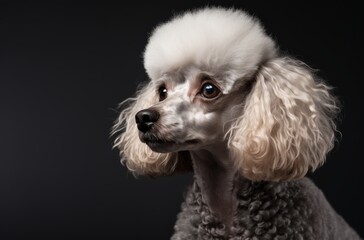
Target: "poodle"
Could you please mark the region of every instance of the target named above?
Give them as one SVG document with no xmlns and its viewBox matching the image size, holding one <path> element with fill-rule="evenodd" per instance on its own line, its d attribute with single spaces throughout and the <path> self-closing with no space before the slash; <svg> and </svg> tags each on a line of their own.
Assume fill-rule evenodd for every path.
<svg viewBox="0 0 364 240">
<path fill-rule="evenodd" d="M 324 163 L 326 155 L 333 147 L 337 130 L 334 121 L 339 110 L 336 98 L 332 95 L 330 86 L 314 75 L 314 71 L 304 63 L 291 57 L 281 55 L 273 39 L 266 34 L 259 20 L 240 10 L 215 7 L 207 7 L 182 14 L 159 26 L 152 32 L 144 53 L 144 67 L 151 80 L 138 90 L 135 98 L 129 98 L 121 104 L 122 109 L 112 131 L 117 134 L 115 145 L 120 151 L 123 164 L 136 175 L 159 176 L 194 171 L 194 182 L 187 192 L 174 228 L 173 240 L 188 239 L 239 239 L 243 240 L 285 239 L 326 240 L 361 239 L 358 235 L 330 205 L 322 193 L 306 175 Z"/>
</svg>

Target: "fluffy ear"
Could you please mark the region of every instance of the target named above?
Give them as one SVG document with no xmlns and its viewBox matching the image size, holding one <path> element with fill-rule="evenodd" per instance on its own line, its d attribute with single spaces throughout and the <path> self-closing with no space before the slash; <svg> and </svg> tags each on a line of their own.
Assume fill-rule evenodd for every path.
<svg viewBox="0 0 364 240">
<path fill-rule="evenodd" d="M 113 134 L 119 134 L 114 143 L 114 147 L 116 147 L 120 150 L 121 162 L 125 164 L 128 168 L 131 171 L 135 174 L 150 175 L 169 174 L 173 171 L 177 163 L 178 153 L 158 153 L 153 151 L 145 144 L 141 142 L 138 136 L 138 130 L 135 121 L 135 114 L 139 111 L 150 107 L 157 102 L 156 90 L 152 82 L 149 83 L 138 91 L 135 98 L 129 98 L 121 104 L 122 110 L 113 128 Z"/>
<path fill-rule="evenodd" d="M 317 80 L 309 68 L 304 63 L 287 58 L 275 58 L 264 64 L 256 75 L 256 82 L 246 100 L 243 114 L 231 127 L 229 145 L 235 156 L 237 166 L 245 177 L 254 180 L 268 180 L 275 181 L 293 179 L 303 177 L 309 169 L 314 170 L 324 162 L 327 152 L 331 150 L 334 144 L 336 127 L 333 121 L 338 111 L 336 99 L 329 93 L 330 87 Z"/>
</svg>

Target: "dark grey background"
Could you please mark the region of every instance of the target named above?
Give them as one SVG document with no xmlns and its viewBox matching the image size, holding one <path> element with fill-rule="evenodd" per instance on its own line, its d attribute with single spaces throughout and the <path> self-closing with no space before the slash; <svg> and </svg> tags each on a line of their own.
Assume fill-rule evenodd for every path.
<svg viewBox="0 0 364 240">
<path fill-rule="evenodd" d="M 23 3 L 11 1 L 0 1 L 0 239 L 9 239 L 19 237 L 37 237 L 66 238 L 71 236 L 128 239 L 169 239 L 186 186 L 191 182 L 191 175 L 181 175 L 153 180 L 144 178 L 136 179 L 120 165 L 117 151 L 112 150 L 112 140 L 109 136 L 110 129 L 117 114 L 115 110 L 119 102 L 132 95 L 138 83 L 147 79 L 142 64 L 142 54 L 149 34 L 155 25 L 184 10 L 207 5 L 216 5 L 241 8 L 260 18 L 267 30 L 277 41 L 283 51 L 304 61 L 314 68 L 321 70 L 317 73 L 335 87 L 335 92 L 343 103 L 342 121 L 338 126 L 343 136 L 329 156 L 326 164 L 311 176 L 338 212 L 364 237 L 364 229 L 362 217 L 364 200 L 362 174 L 364 165 L 362 156 L 363 110 L 362 90 L 357 84 L 362 81 L 362 50 L 360 37 L 363 24 L 360 8 L 348 2 L 335 2 L 328 5 L 311 4 L 263 4 L 258 1 L 227 1 L 170 1 L 163 4 L 152 1 L 148 4 L 113 4 L 102 1 L 89 3 L 41 2 Z"/>
</svg>

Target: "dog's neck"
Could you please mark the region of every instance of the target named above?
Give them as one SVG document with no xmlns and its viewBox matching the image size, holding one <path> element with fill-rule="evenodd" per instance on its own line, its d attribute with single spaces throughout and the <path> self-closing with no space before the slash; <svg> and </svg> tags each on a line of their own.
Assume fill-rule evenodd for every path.
<svg viewBox="0 0 364 240">
<path fill-rule="evenodd" d="M 223 144 L 218 146 L 214 145 L 203 150 L 192 151 L 190 152 L 192 160 L 197 183 L 201 189 L 202 195 L 213 214 L 229 229 L 232 224 L 234 212 L 236 208 L 236 188 L 235 184 L 236 178 L 236 171 L 233 165 L 233 162 L 229 152 Z"/>
</svg>

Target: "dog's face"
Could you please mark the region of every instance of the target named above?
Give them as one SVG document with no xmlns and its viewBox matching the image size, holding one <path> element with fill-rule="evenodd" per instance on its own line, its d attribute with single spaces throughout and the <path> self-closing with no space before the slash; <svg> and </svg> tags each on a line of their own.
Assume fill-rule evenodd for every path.
<svg viewBox="0 0 364 240">
<path fill-rule="evenodd" d="M 144 65 L 151 82 L 139 90 L 135 98 L 128 99 L 130 104 L 121 112 L 113 130 L 120 133 L 115 142 L 128 168 L 136 173 L 145 174 L 172 173 L 185 156 L 185 151 L 212 148 L 217 145 L 221 151 L 228 152 L 230 159 L 245 177 L 255 180 L 282 180 L 303 177 L 309 169 L 315 169 L 324 162 L 326 154 L 333 146 L 336 126 L 333 120 L 338 110 L 335 99 L 330 93 L 330 87 L 315 77 L 311 69 L 301 62 L 278 55 L 275 43 L 265 32 L 259 22 L 242 11 L 217 8 L 208 8 L 178 16 L 156 28 L 148 41 L 144 54 Z"/>
<path fill-rule="evenodd" d="M 175 152 L 185 150 L 194 150 L 206 147 L 213 144 L 220 144 L 224 141 L 224 137 L 233 120 L 241 110 L 238 106 L 243 101 L 244 95 L 242 90 L 247 84 L 242 80 L 240 84 L 237 83 L 232 86 L 227 85 L 223 78 L 201 71 L 198 69 L 191 69 L 182 73 L 172 73 L 166 74 L 161 78 L 154 82 L 155 92 L 158 102 L 149 108 L 139 111 L 136 115 L 136 123 L 138 127 L 140 140 L 148 145 L 153 151 L 160 152 Z"/>
</svg>

